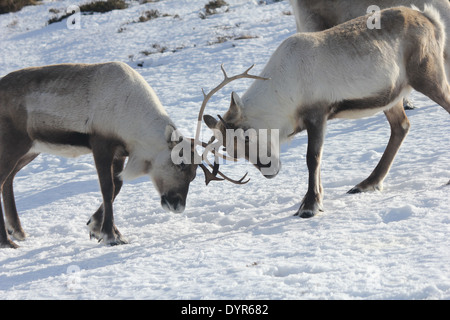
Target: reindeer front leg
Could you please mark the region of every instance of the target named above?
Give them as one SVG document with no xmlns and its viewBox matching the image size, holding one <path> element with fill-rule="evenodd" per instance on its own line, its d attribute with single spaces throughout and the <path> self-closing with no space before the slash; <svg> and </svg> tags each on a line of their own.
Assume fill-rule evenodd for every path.
<svg viewBox="0 0 450 320">
<path fill-rule="evenodd" d="M 102 203 L 96 211 L 91 217 L 87 223 L 89 227 L 90 231 L 90 237 L 92 238 L 101 239 L 101 227 L 103 222 L 104 212 L 103 205 Z M 119 156 L 114 158 L 112 167 L 113 173 L 113 177 L 114 191 L 113 202 L 121 190 L 123 182 L 119 175 L 123 171 L 124 163 L 126 158 L 123 156 Z"/>
<path fill-rule="evenodd" d="M 6 221 L 6 225 L 8 233 L 18 240 L 25 240 L 26 236 L 21 224 L 17 211 L 14 194 L 13 183 L 15 175 L 24 167 L 37 157 L 38 154 L 30 154 L 22 157 L 17 163 L 15 167 L 4 182 L 2 193 L 3 201 L 3 205 L 5 212 Z"/>
<path fill-rule="evenodd" d="M 11 179 L 8 183 L 8 178 L 14 170 L 20 159 L 26 155 L 32 144 L 31 140 L 22 132 L 18 130 L 6 119 L 0 119 L 0 128 L 2 128 L 0 136 L 0 192 L 4 197 L 6 194 L 6 199 L 4 198 L 6 206 L 6 210 L 9 210 L 9 206 L 6 202 L 14 201 L 14 198 L 8 198 L 13 197 L 13 193 L 3 192 L 6 184 L 12 183 Z M 9 238 L 7 230 L 7 225 L 4 220 L 1 199 L 0 202 L 0 248 L 17 248 L 18 246 Z M 10 218 L 12 217 L 7 214 L 5 218 Z"/>
<path fill-rule="evenodd" d="M 126 244 L 127 242 L 122 236 L 114 224 L 113 212 L 114 190 L 114 181 L 112 165 L 113 165 L 114 157 L 116 149 L 116 142 L 109 139 L 97 136 L 92 137 L 90 142 L 99 179 L 103 200 L 103 219 L 100 230 L 99 236 L 99 240 L 103 240 L 106 244 L 113 245 Z"/>
<path fill-rule="evenodd" d="M 320 211 L 323 211 L 322 201 L 323 197 L 323 190 L 320 177 L 320 169 L 323 146 L 326 127 L 326 119 L 322 118 L 317 119 L 305 119 L 304 122 L 306 126 L 308 137 L 307 160 L 307 165 L 309 173 L 308 190 L 302 201 L 301 205 L 298 211 L 295 215 L 304 218 L 308 218 L 312 217 Z"/>
</svg>

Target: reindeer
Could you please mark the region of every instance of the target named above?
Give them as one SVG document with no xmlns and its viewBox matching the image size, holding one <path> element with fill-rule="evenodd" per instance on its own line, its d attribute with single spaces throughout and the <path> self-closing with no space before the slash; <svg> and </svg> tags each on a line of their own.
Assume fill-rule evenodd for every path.
<svg viewBox="0 0 450 320">
<path fill-rule="evenodd" d="M 332 1 L 326 0 L 289 0 L 293 9 L 296 21 L 297 32 L 314 32 L 326 30 L 337 25 L 350 20 L 367 14 L 368 8 L 375 5 L 381 9 L 385 9 L 400 6 L 409 6 L 413 5 L 423 10 L 425 4 L 431 5 L 437 9 L 444 20 L 445 28 L 450 27 L 448 24 L 450 16 L 450 5 L 448 0 L 360 0 L 356 1 L 352 0 L 336 0 Z"/>
<path fill-rule="evenodd" d="M 213 165 L 213 172 L 209 171 L 206 166 L 208 152 L 212 151 L 215 157 L 227 157 L 208 148 L 207 144 L 197 138 L 196 143 L 206 148 L 203 154 L 198 154 L 191 139 L 183 137 L 176 128 L 153 90 L 140 75 L 126 64 L 118 62 L 96 64 L 65 64 L 28 68 L 13 72 L 0 79 L 0 183 L 5 209 L 6 225 L 0 208 L 0 247 L 17 248 L 16 244 L 9 238 L 8 233 L 18 240 L 24 240 L 26 236 L 16 210 L 13 188 L 13 180 L 16 174 L 42 152 L 69 157 L 92 153 L 99 179 L 103 203 L 88 221 L 90 236 L 109 245 L 115 245 L 128 243 L 115 226 L 113 216 L 113 203 L 125 181 L 148 174 L 161 196 L 161 206 L 166 210 L 178 213 L 184 212 L 190 182 L 196 177 L 196 170 L 199 165 L 205 174 L 206 184 L 213 180 L 226 180 L 236 184 L 244 184 L 249 181 L 231 179 L 218 170 L 218 164 Z M 175 149 L 178 159 L 173 162 Z M 242 77 L 254 77 L 245 73 Z M 179 152 L 181 147 L 187 152 Z"/>
<path fill-rule="evenodd" d="M 306 219 L 322 211 L 323 189 L 320 177 L 320 165 L 327 121 L 336 118 L 361 118 L 384 111 L 391 128 L 391 136 L 385 151 L 378 164 L 369 177 L 351 189 L 348 193 L 356 193 L 382 189 L 384 179 L 402 142 L 408 133 L 410 125 L 402 105 L 402 97 L 414 89 L 424 94 L 450 112 L 450 93 L 444 68 L 445 29 L 438 12 L 433 7 L 425 6 L 424 12 L 404 7 L 387 9 L 380 11 L 381 29 L 367 29 L 367 17 L 359 17 L 324 31 L 313 33 L 298 33 L 287 38 L 273 53 L 260 75 L 271 80 L 255 80 L 241 98 L 233 91 L 229 110 L 218 120 L 208 114 L 203 117 L 207 126 L 226 135 L 227 131 L 237 129 L 265 129 L 276 130 L 279 134 L 279 142 L 267 139 L 267 149 L 271 151 L 272 163 L 264 165 L 258 158 L 250 161 L 268 178 L 275 176 L 281 168 L 279 143 L 290 140 L 297 133 L 306 130 L 308 137 L 308 143 L 306 160 L 309 173 L 308 188 L 296 215 Z M 244 145 L 248 151 L 250 143 L 259 143 L 258 135 L 252 139 L 236 139 L 226 146 L 228 153 L 233 153 L 237 146 Z M 266 170 L 269 164 L 273 168 L 270 173 Z"/>
<path fill-rule="evenodd" d="M 65 64 L 28 68 L 10 73 L 0 80 L 0 182 L 5 209 L 6 225 L 1 213 L 0 218 L 0 247 L 18 247 L 8 236 L 7 232 L 20 241 L 26 238 L 14 204 L 13 181 L 15 175 L 42 152 L 69 157 L 93 153 L 103 199 L 103 203 L 88 222 L 91 236 L 110 245 L 127 243 L 114 224 L 113 213 L 113 202 L 122 187 L 122 178 L 131 179 L 148 174 L 161 195 L 161 204 L 164 209 L 181 213 L 185 206 L 189 185 L 195 176 L 197 165 L 173 165 L 170 158 L 171 150 L 176 144 L 171 137 L 176 128 L 153 90 L 138 73 L 124 63 L 114 62 L 98 64 Z M 123 171 L 126 156 L 128 161 Z"/>
<path fill-rule="evenodd" d="M 297 32 L 313 32 L 322 31 L 357 17 L 362 16 L 368 13 L 368 9 L 374 5 L 382 9 L 398 6 L 409 6 L 414 5 L 423 10 L 425 4 L 431 5 L 439 11 L 444 23 L 447 34 L 450 34 L 450 4 L 448 0 L 360 0 L 356 1 L 350 0 L 337 0 L 333 1 L 323 0 L 290 0 L 296 20 Z M 445 53 L 444 57 L 446 62 L 447 78 L 450 78 L 450 36 L 447 40 Z M 404 105 L 405 109 L 413 109 L 414 107 L 410 100 L 404 96 Z"/>
</svg>

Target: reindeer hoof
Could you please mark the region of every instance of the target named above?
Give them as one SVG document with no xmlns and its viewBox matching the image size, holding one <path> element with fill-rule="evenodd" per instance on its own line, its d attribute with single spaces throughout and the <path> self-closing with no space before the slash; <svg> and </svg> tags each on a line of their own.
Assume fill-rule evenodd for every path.
<svg viewBox="0 0 450 320">
<path fill-rule="evenodd" d="M 381 191 L 383 190 L 383 184 L 381 183 L 374 184 L 370 183 L 364 183 L 364 180 L 363 182 L 357 185 L 348 191 L 347 194 L 354 194 L 366 192 Z"/>
<path fill-rule="evenodd" d="M 89 234 L 91 241 L 93 238 L 98 240 L 102 238 L 101 232 L 100 231 L 101 227 L 101 223 L 97 222 L 92 216 L 87 223 L 87 225 L 89 228 Z"/>
<path fill-rule="evenodd" d="M 362 189 L 361 191 L 358 187 L 354 187 L 348 191 L 347 190 L 347 194 L 353 194 L 362 193 Z"/>
<path fill-rule="evenodd" d="M 114 246 L 119 245 L 128 244 L 128 241 L 122 238 L 118 239 L 113 240 L 115 241 L 111 241 L 108 243 L 106 243 L 110 246 Z"/>
<path fill-rule="evenodd" d="M 113 232 L 90 232 L 90 235 L 91 239 L 93 238 L 97 239 L 99 243 L 102 242 L 107 245 L 112 246 L 120 245 L 124 244 L 128 244 L 128 242 L 121 234 L 115 225 L 113 228 Z"/>
<path fill-rule="evenodd" d="M 19 246 L 12 241 L 8 239 L 6 241 L 2 241 L 0 244 L 0 248 L 11 248 L 15 249 L 19 247 Z"/>
<path fill-rule="evenodd" d="M 24 241 L 26 237 L 26 233 L 22 230 L 16 230 L 18 231 L 10 230 L 8 228 L 8 234 L 14 238 L 15 239 L 19 241 Z"/>
<path fill-rule="evenodd" d="M 300 211 L 300 210 L 293 216 L 297 216 L 301 218 L 311 218 L 315 216 L 315 212 L 314 212 L 310 210 Z"/>
<path fill-rule="evenodd" d="M 106 245 L 113 246 L 125 244 L 128 244 L 128 241 L 123 238 L 122 235 L 119 235 L 109 236 L 105 234 L 99 234 L 91 232 L 89 233 L 91 241 L 93 239 L 99 240 L 98 241 L 98 243 L 102 242 L 102 240 Z"/>
<path fill-rule="evenodd" d="M 113 226 L 113 232 L 102 232 L 100 229 L 100 225 L 98 222 L 91 218 L 87 223 L 90 229 L 89 234 L 91 240 L 94 239 L 98 240 L 99 243 L 102 242 L 108 245 L 112 246 L 124 244 L 128 244 L 128 241 L 124 239 L 119 231 L 116 226 Z"/>
<path fill-rule="evenodd" d="M 124 239 L 121 235 L 116 236 L 114 237 L 107 237 L 103 238 L 103 237 L 98 240 L 98 242 L 104 241 L 105 244 L 110 246 L 114 246 L 119 245 L 128 244 L 128 241 Z"/>
</svg>

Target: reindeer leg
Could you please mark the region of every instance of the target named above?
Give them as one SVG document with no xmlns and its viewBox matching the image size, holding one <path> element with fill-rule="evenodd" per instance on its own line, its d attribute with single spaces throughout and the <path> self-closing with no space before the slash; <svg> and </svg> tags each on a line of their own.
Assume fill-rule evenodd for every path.
<svg viewBox="0 0 450 320">
<path fill-rule="evenodd" d="M 377 190 L 382 190 L 383 186 L 383 181 L 388 173 L 395 157 L 400 147 L 410 128 L 410 123 L 404 111 L 402 102 L 399 102 L 392 108 L 384 112 L 391 127 L 391 135 L 387 146 L 378 164 L 369 177 L 347 192 L 350 194 Z"/>
<path fill-rule="evenodd" d="M 6 225 L 8 233 L 18 240 L 25 240 L 26 235 L 21 225 L 19 217 L 17 211 L 14 198 L 13 184 L 13 180 L 16 174 L 24 167 L 37 157 L 38 154 L 29 154 L 21 158 L 13 170 L 7 178 L 4 183 L 2 192 L 4 203 L 3 202 L 5 213 L 6 221 Z"/>
<path fill-rule="evenodd" d="M 17 248 L 18 246 L 11 240 L 9 238 L 6 227 L 5 222 L 3 217 L 3 213 L 1 203 L 0 204 L 0 248 Z M 9 174 L 14 168 L 14 163 L 10 162 L 9 161 L 9 165 L 2 158 L 0 161 L 0 188 L 3 189 L 3 185 Z"/>
<path fill-rule="evenodd" d="M 441 86 L 441 87 L 437 86 L 428 91 L 429 90 L 416 90 L 426 95 L 442 107 L 450 114 L 450 86 L 446 83 Z"/>
<path fill-rule="evenodd" d="M 13 171 L 21 158 L 28 152 L 31 147 L 31 142 L 28 137 L 18 130 L 6 119 L 0 119 L 0 127 L 2 127 L 2 132 L 0 136 L 0 188 L 2 192 L 6 181 Z M 9 239 L 3 215 L 2 206 L 0 200 L 0 248 L 16 248 L 18 247 L 14 242 Z"/>
<path fill-rule="evenodd" d="M 436 54 L 430 54 L 430 57 L 423 58 L 421 64 L 416 62 L 421 60 L 418 58 L 412 59 L 412 65 L 407 67 L 408 76 L 410 80 L 410 85 L 416 90 L 422 93 L 441 106 L 450 114 L 450 88 L 446 74 L 447 71 L 450 71 L 450 65 L 449 58 L 446 58 L 445 64 L 441 57 Z"/>
<path fill-rule="evenodd" d="M 103 240 L 107 244 L 112 245 L 125 244 L 127 242 L 122 236 L 114 224 L 113 211 L 114 189 L 113 164 L 116 146 L 116 142 L 110 140 L 99 136 L 92 136 L 90 142 L 99 179 L 103 200 L 103 219 L 100 231 L 100 240 Z"/>
<path fill-rule="evenodd" d="M 121 157 L 114 158 L 112 167 L 113 171 L 114 194 L 113 201 L 114 201 L 120 191 L 123 184 L 122 178 L 121 180 L 119 176 L 123 169 L 126 157 Z M 92 238 L 101 239 L 100 231 L 103 220 L 103 203 L 91 217 L 87 223 L 90 229 L 90 237 Z"/>
<path fill-rule="evenodd" d="M 307 160 L 307 164 L 309 175 L 308 190 L 302 201 L 301 205 L 298 211 L 295 215 L 304 218 L 308 218 L 312 217 L 320 211 L 323 211 L 322 201 L 323 197 L 323 189 L 320 176 L 320 169 L 323 146 L 326 127 L 326 119 L 320 119 L 316 121 L 304 120 L 308 136 Z"/>
</svg>

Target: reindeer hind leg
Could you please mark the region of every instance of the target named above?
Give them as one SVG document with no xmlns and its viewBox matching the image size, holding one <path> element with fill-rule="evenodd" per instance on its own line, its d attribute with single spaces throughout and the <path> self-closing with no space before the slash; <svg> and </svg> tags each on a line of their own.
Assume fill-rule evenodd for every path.
<svg viewBox="0 0 450 320">
<path fill-rule="evenodd" d="M 443 58 L 438 55 L 431 55 L 419 63 L 413 63 L 419 59 L 413 59 L 407 67 L 408 76 L 410 84 L 414 89 L 422 93 L 441 106 L 450 114 L 450 88 L 446 74 L 446 68 L 444 64 Z"/>
<path fill-rule="evenodd" d="M 347 192 L 350 194 L 377 190 L 382 190 L 383 186 L 383 181 L 389 171 L 395 157 L 400 147 L 410 128 L 410 123 L 404 111 L 403 102 L 399 101 L 395 106 L 390 109 L 385 111 L 386 116 L 391 128 L 391 135 L 387 146 L 378 164 L 369 177 Z"/>
<path fill-rule="evenodd" d="M 6 221 L 6 225 L 8 233 L 13 236 L 17 240 L 25 240 L 26 235 L 21 225 L 19 217 L 17 211 L 14 198 L 13 183 L 14 178 L 17 173 L 24 167 L 37 157 L 38 154 L 27 154 L 20 159 L 13 170 L 9 175 L 5 181 L 3 185 L 2 195 L 3 197 L 3 204 L 5 212 Z"/>
</svg>

